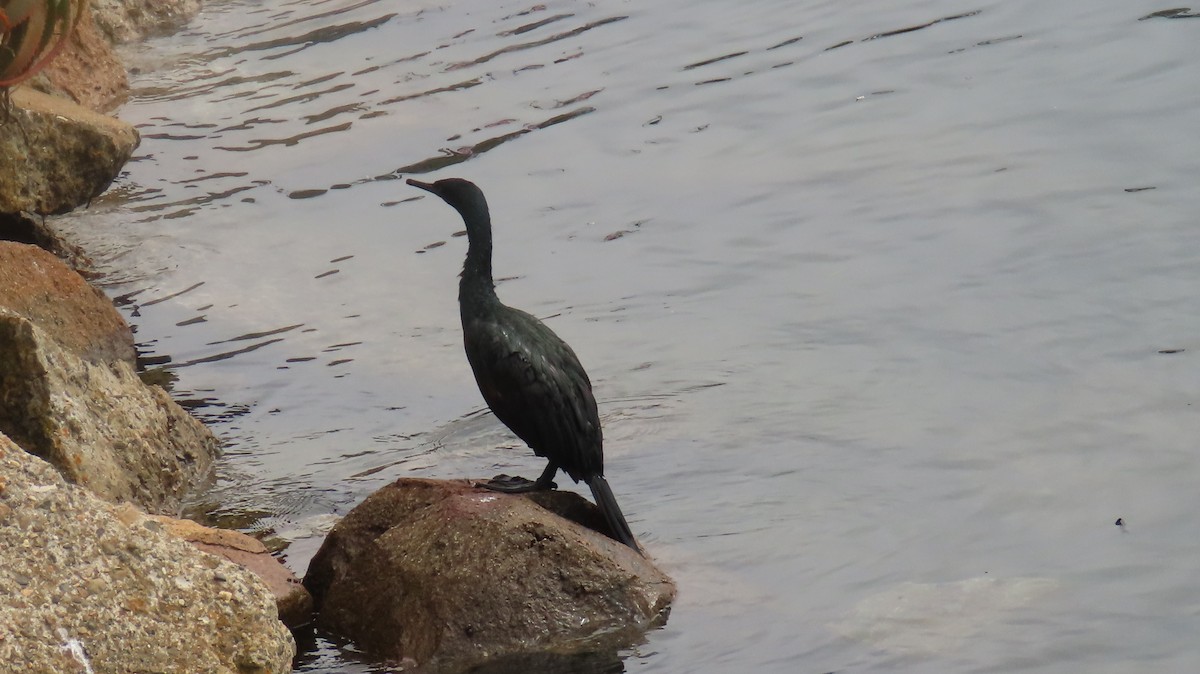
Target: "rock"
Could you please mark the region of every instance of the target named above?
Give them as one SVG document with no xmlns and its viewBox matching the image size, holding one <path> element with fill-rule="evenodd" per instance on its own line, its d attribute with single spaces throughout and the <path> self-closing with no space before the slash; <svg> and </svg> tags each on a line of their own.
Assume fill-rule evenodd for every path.
<svg viewBox="0 0 1200 674">
<path fill-rule="evenodd" d="M 110 41 L 101 33 L 94 20 L 90 7 L 85 12 L 79 24 L 66 43 L 63 49 L 31 83 L 33 87 L 44 92 L 63 96 L 90 110 L 101 112 L 112 110 L 126 100 L 129 90 L 129 83 L 125 68 L 118 58 Z"/>
<path fill-rule="evenodd" d="M 30 212 L 45 215 L 65 213 L 86 203 L 103 192 L 117 175 L 139 143 L 139 137 L 135 129 L 124 122 L 96 113 L 70 101 L 21 86 L 11 92 L 12 105 L 6 122 L 0 125 L 0 166 L 21 166 L 21 171 L 0 171 L 0 213 Z"/>
<path fill-rule="evenodd" d="M 375 492 L 334 527 L 311 563 L 304 581 L 316 600 L 318 625 L 349 639 L 377 657 L 411 661 L 434 670 L 459 670 L 491 662 L 548 653 L 613 651 L 665 617 L 676 588 L 670 579 L 645 559 L 617 541 L 556 514 L 582 508 L 597 518 L 596 509 L 572 491 L 538 495 L 541 505 L 524 496 L 488 492 L 461 481 L 402 479 Z"/>
<path fill-rule="evenodd" d="M 128 326 L 108 301 L 54 256 L 33 246 L 0 241 L 0 430 L 28 451 L 52 463 L 69 481 L 89 487 L 100 497 L 116 502 L 132 501 L 152 512 L 174 511 L 185 493 L 207 478 L 218 451 L 218 441 L 208 429 L 173 402 L 160 387 L 144 385 L 134 370 Z"/>
<path fill-rule="evenodd" d="M 33 246 L 0 241 L 0 307 L 28 319 L 62 347 L 85 359 L 97 362 L 125 362 L 134 365 L 136 356 L 132 330 L 104 293 L 86 282 L 81 276 L 50 254 Z"/>
<path fill-rule="evenodd" d="M 998 623 L 1017 618 L 1021 612 L 1058 587 L 1058 582 L 1050 578 L 1028 577 L 1001 578 L 976 577 L 962 581 L 928 584 L 905 582 L 862 600 L 840 621 L 830 626 L 836 633 L 869 644 L 874 648 L 907 655 L 927 655 L 952 651 L 982 634 L 989 634 Z"/>
<path fill-rule="evenodd" d="M 275 599 L 279 618 L 285 625 L 294 628 L 307 624 L 311 619 L 313 602 L 311 596 L 296 576 L 271 554 L 261 541 L 238 531 L 210 528 L 193 521 L 158 515 L 147 515 L 126 504 L 121 519 L 129 518 L 134 521 L 151 520 L 161 525 L 164 531 L 176 538 L 189 542 L 199 550 L 222 557 L 254 573 L 267 585 Z"/>
<path fill-rule="evenodd" d="M 115 507 L 62 480 L 54 469 L 0 435 L 0 589 L 0 659 L 5 671 L 39 673 L 93 672 L 98 674 L 210 672 L 228 674 L 268 674 L 290 672 L 295 646 L 289 631 L 276 617 L 274 601 L 266 587 L 251 572 L 199 550 L 142 521 L 127 523 L 119 517 Z"/>
<path fill-rule="evenodd" d="M 102 32 L 114 43 L 126 43 L 156 34 L 165 34 L 178 28 L 195 16 L 201 5 L 200 0 L 90 0 L 97 24 Z"/>
</svg>

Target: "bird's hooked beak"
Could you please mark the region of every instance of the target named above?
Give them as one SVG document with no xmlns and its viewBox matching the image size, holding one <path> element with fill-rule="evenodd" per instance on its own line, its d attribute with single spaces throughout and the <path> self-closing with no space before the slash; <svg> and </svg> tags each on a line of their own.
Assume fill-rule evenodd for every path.
<svg viewBox="0 0 1200 674">
<path fill-rule="evenodd" d="M 427 183 L 423 182 L 413 179 L 409 179 L 405 182 L 408 184 L 430 192 L 436 194 L 435 188 L 432 183 Z"/>
</svg>

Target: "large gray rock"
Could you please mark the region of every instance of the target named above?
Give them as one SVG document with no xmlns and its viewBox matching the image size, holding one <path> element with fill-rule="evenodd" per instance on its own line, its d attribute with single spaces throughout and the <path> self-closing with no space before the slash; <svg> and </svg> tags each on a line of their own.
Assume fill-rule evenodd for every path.
<svg viewBox="0 0 1200 674">
<path fill-rule="evenodd" d="M 34 246 L 0 241 L 0 430 L 28 451 L 52 463 L 69 481 L 89 487 L 100 497 L 116 502 L 131 501 L 152 512 L 174 511 L 184 494 L 208 477 L 219 443 L 207 428 L 172 401 L 160 387 L 144 385 L 135 372 L 130 330 L 110 301 L 54 256 Z"/>
<path fill-rule="evenodd" d="M 266 674 L 289 672 L 295 646 L 289 631 L 277 620 L 275 603 L 269 591 L 252 573 L 168 535 L 156 521 L 123 517 L 121 510 L 64 481 L 50 465 L 27 453 L 0 434 L 0 589 L 0 670 L 28 674 L 180 674 L 200 672 L 219 674 Z"/>
<path fill-rule="evenodd" d="M 139 136 L 133 127 L 119 120 L 94 112 L 68 100 L 34 91 L 26 87 L 18 87 L 10 93 L 12 105 L 0 127 L 0 167 L 20 167 L 20 170 L 0 170 L 0 213 L 28 212 L 46 215 L 64 213 L 83 205 L 103 192 L 118 174 L 138 144 Z"/>
<path fill-rule="evenodd" d="M 304 581 L 317 602 L 317 624 L 347 638 L 379 657 L 416 663 L 432 671 L 454 671 L 528 654 L 609 651 L 633 641 L 646 629 L 664 619 L 676 591 L 673 582 L 647 560 L 613 539 L 556 513 L 576 513 L 602 521 L 592 505 L 573 492 L 549 492 L 532 498 L 486 491 L 462 481 L 402 479 L 375 492 L 334 527 L 311 564 Z"/>
</svg>

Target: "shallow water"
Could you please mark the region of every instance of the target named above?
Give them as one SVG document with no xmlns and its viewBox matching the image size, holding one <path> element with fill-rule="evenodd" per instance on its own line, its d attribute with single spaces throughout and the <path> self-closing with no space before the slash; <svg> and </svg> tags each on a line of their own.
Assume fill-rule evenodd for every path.
<svg viewBox="0 0 1200 674">
<path fill-rule="evenodd" d="M 703 2 L 528 3 L 213 2 L 181 33 L 137 48 L 134 98 L 119 114 L 140 127 L 144 142 L 115 190 L 64 224 L 96 255 L 150 359 L 176 375 L 175 391 L 226 438 L 229 450 L 214 490 L 197 496 L 197 509 L 288 542 L 287 563 L 302 573 L 331 520 L 398 475 L 454 477 L 540 471 L 541 465 L 485 411 L 460 348 L 455 279 L 466 247 L 455 212 L 396 178 L 464 176 L 482 185 L 493 208 L 501 298 L 544 318 L 578 351 L 596 384 L 606 436 L 607 473 L 639 538 L 682 587 L 668 624 L 622 656 L 626 672 L 828 671 L 1181 672 L 1200 668 L 1200 583 L 1193 572 L 1199 551 L 1200 309 L 1195 280 L 1200 261 L 1199 21 L 1147 1 Z M 297 662 L 305 672 L 385 671 L 347 646 L 318 636 Z"/>
</svg>

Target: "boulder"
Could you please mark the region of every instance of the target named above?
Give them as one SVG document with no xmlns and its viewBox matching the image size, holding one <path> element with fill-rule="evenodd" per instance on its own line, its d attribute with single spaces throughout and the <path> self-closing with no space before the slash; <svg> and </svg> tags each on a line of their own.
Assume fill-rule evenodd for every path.
<svg viewBox="0 0 1200 674">
<path fill-rule="evenodd" d="M 87 283 L 80 275 L 49 253 L 34 246 L 10 242 L 0 242 L 0 307 L 30 320 L 48 337 L 75 355 L 93 362 L 123 362 L 135 364 L 136 354 L 131 328 L 103 292 Z"/>
<path fill-rule="evenodd" d="M 127 43 L 157 34 L 166 34 L 178 28 L 195 16 L 201 5 L 200 0 L 91 0 L 91 4 L 99 29 L 114 43 Z"/>
<path fill-rule="evenodd" d="M 275 601 L 264 584 L 250 572 L 173 537 L 149 520 L 124 521 L 116 507 L 67 482 L 50 466 L 0 435 L 0 589 L 0 660 L 5 671 L 39 674 L 62 673 L 127 674 L 212 672 L 218 674 L 267 674 L 289 672 L 295 646 L 289 631 L 276 617 Z"/>
<path fill-rule="evenodd" d="M 0 112 L 0 166 L 17 167 L 21 169 L 0 171 L 0 213 L 30 212 L 45 215 L 64 213 L 87 203 L 107 188 L 131 156 L 139 141 L 139 136 L 133 127 L 119 120 L 92 111 L 68 100 L 22 87 L 12 90 L 10 110 Z"/>
<path fill-rule="evenodd" d="M 212 432 L 172 401 L 161 388 L 144 384 L 135 371 L 130 330 L 111 303 L 56 257 L 34 246 L 0 241 L 0 430 L 28 451 L 52 463 L 69 481 L 89 487 L 100 497 L 116 502 L 129 500 L 154 513 L 176 510 L 184 494 L 208 477 L 219 447 Z"/>
<path fill-rule="evenodd" d="M 572 491 L 537 494 L 538 502 L 526 496 L 490 492 L 465 481 L 402 479 L 375 492 L 334 527 L 311 563 L 304 581 L 317 605 L 317 625 L 351 640 L 377 657 L 417 664 L 431 671 L 453 671 L 548 654 L 613 652 L 632 642 L 646 629 L 664 620 L 676 590 L 672 581 L 645 558 L 607 536 L 561 515 L 583 511 L 587 520 L 602 521 L 594 506 Z"/>
<path fill-rule="evenodd" d="M 75 30 L 68 39 L 64 47 L 38 76 L 30 81 L 31 86 L 39 90 L 63 96 L 90 110 L 101 112 L 112 110 L 126 99 L 130 87 L 125 68 L 118 58 L 110 41 L 99 31 L 89 5 Z"/>
<path fill-rule="evenodd" d="M 147 515 L 126 504 L 123 516 L 136 521 L 147 519 L 153 522 L 149 526 L 159 526 L 170 535 L 190 543 L 199 550 L 222 557 L 256 574 L 270 590 L 275 599 L 279 618 L 285 625 L 294 628 L 307 624 L 311 620 L 313 603 L 312 598 L 296 576 L 271 554 L 261 541 L 238 531 L 211 528 L 190 520 L 158 515 Z"/>
</svg>

